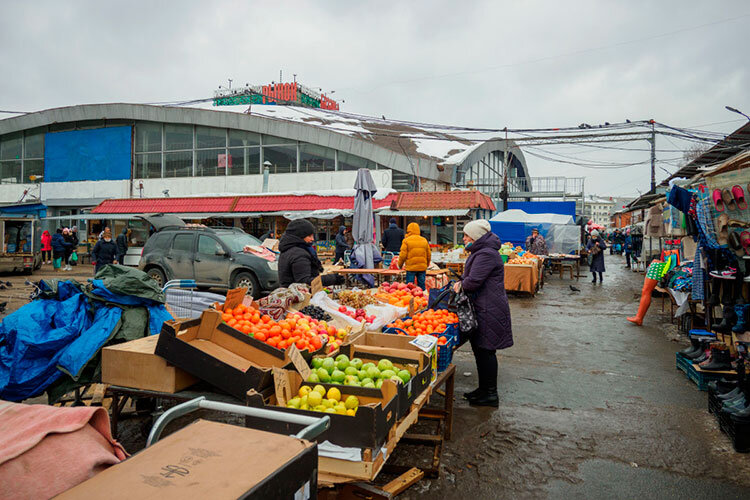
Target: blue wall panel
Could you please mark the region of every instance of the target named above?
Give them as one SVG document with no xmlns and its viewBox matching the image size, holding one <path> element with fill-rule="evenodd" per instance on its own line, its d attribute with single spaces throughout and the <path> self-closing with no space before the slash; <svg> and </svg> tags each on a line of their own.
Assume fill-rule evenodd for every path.
<svg viewBox="0 0 750 500">
<path fill-rule="evenodd" d="M 536 214 L 547 213 L 567 215 L 575 217 L 576 205 L 575 201 L 533 201 L 529 202 L 508 202 L 508 209 L 519 209 L 529 214 Z"/>
<path fill-rule="evenodd" d="M 51 133 L 45 134 L 45 165 L 44 182 L 54 182 L 96 180 L 120 180 L 131 179 L 131 139 L 132 135 L 130 126 Z"/>
</svg>

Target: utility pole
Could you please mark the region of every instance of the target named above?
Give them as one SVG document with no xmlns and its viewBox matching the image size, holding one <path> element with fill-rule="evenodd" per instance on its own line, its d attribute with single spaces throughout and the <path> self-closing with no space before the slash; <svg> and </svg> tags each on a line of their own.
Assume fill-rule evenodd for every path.
<svg viewBox="0 0 750 500">
<path fill-rule="evenodd" d="M 655 121 L 652 119 L 650 122 L 652 128 L 650 141 L 651 145 L 651 192 L 652 194 L 656 192 L 655 171 L 656 152 L 655 143 Z"/>
<path fill-rule="evenodd" d="M 504 148 L 503 171 L 503 187 L 501 193 L 501 198 L 503 202 L 502 210 L 507 212 L 508 208 L 508 145 L 508 130 L 505 126 L 505 143 Z"/>
</svg>

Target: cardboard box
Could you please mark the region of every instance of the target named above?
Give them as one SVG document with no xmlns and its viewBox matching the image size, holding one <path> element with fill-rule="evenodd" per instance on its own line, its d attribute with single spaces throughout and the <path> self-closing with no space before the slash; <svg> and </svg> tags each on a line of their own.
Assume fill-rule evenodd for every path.
<svg viewBox="0 0 750 500">
<path fill-rule="evenodd" d="M 296 371 L 276 369 L 274 375 L 275 391 L 273 396 L 267 403 L 262 396 L 255 391 L 247 392 L 247 406 L 271 409 L 282 412 L 319 417 L 325 415 L 331 418 L 330 428 L 316 438 L 318 442 L 328 441 L 342 447 L 378 448 L 386 441 L 389 432 L 397 420 L 398 401 L 396 384 L 391 381 L 384 381 L 377 398 L 370 396 L 371 390 L 353 386 L 336 386 L 341 392 L 343 400 L 350 395 L 359 397 L 360 405 L 355 416 L 316 412 L 286 407 L 286 402 L 297 394 L 303 382 L 302 377 Z M 245 426 L 285 434 L 291 434 L 299 431 L 302 426 L 266 419 L 247 416 Z"/>
<path fill-rule="evenodd" d="M 273 251 L 278 253 L 279 251 L 279 241 L 280 240 L 276 239 L 267 238 L 262 242 L 262 246 Z"/>
<path fill-rule="evenodd" d="M 344 346 L 351 345 L 382 347 L 407 350 L 424 353 L 430 357 L 431 371 L 431 381 L 435 379 L 437 374 L 437 347 L 427 352 L 410 343 L 415 337 L 404 335 L 382 333 L 366 331 L 348 337 L 346 342 L 342 345 L 341 352 L 348 355 L 349 349 Z"/>
<path fill-rule="evenodd" d="M 101 472 L 57 497 L 62 499 L 103 498 L 121 500 L 158 498 L 162 500 L 182 500 L 189 498 L 231 499 L 242 498 L 264 499 L 275 498 L 314 498 L 317 493 L 318 452 L 316 444 L 291 437 L 221 423 L 200 420 L 170 435 L 134 456 Z"/>
<path fill-rule="evenodd" d="M 431 381 L 432 365 L 429 356 L 421 351 L 390 348 L 385 347 L 348 344 L 341 347 L 341 352 L 351 358 L 361 358 L 365 363 L 370 362 L 377 364 L 380 359 L 386 358 L 393 362 L 396 366 L 405 368 L 409 365 L 416 365 L 416 372 L 407 384 L 399 384 L 397 388 L 399 402 L 398 413 L 399 419 L 408 413 L 414 400 L 428 387 Z"/>
<path fill-rule="evenodd" d="M 292 365 L 285 353 L 221 323 L 221 313 L 213 310 L 206 310 L 198 319 L 187 321 L 169 321 L 164 323 L 157 345 L 155 353 L 174 365 L 226 392 L 243 401 L 248 390 L 253 389 L 261 392 L 272 385 L 273 379 L 271 367 L 287 367 Z"/>
<path fill-rule="evenodd" d="M 160 335 L 154 335 L 107 347 L 102 350 L 102 383 L 119 386 L 168 393 L 178 392 L 198 382 L 198 378 L 166 362 L 163 358 L 156 355 L 155 350 Z"/>
</svg>

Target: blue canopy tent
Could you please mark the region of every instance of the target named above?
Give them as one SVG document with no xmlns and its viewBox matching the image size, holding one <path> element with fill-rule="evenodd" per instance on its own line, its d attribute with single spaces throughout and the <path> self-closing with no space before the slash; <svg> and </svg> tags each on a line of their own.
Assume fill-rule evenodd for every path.
<svg viewBox="0 0 750 500">
<path fill-rule="evenodd" d="M 491 229 L 504 243 L 509 242 L 516 246 L 524 247 L 526 239 L 531 233 L 532 229 L 536 228 L 547 242 L 548 250 L 552 253 L 572 253 L 580 248 L 580 228 L 575 225 L 573 217 L 568 215 L 552 214 L 529 214 L 521 210 L 514 209 L 499 213 L 490 220 Z"/>
</svg>

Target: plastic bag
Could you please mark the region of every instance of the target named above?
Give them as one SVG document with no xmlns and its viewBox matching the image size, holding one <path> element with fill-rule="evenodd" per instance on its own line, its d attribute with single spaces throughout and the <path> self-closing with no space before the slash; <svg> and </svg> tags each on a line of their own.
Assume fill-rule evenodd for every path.
<svg viewBox="0 0 750 500">
<path fill-rule="evenodd" d="M 70 257 L 70 260 L 73 262 L 77 262 L 78 260 L 77 252 L 73 252 Z"/>
<path fill-rule="evenodd" d="M 408 313 L 408 308 L 402 308 L 386 304 L 380 305 L 371 304 L 364 308 L 367 314 L 375 316 L 375 322 L 366 325 L 368 330 L 380 330 L 386 325 Z M 330 314 L 335 318 L 341 319 L 351 326 L 358 326 L 360 322 L 349 316 L 339 311 L 340 304 L 331 299 L 326 292 L 322 291 L 315 294 L 310 300 L 310 304 L 320 307 Z M 348 310 L 353 312 L 354 309 L 347 307 Z"/>
</svg>

